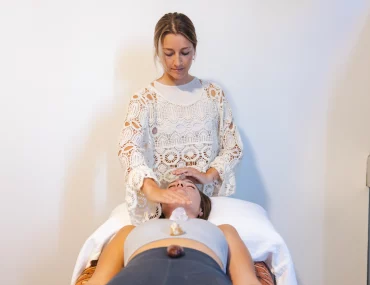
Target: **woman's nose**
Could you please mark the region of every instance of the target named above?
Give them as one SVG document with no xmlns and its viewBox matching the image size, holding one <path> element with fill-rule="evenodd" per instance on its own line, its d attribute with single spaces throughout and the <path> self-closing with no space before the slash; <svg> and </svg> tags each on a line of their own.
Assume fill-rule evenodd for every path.
<svg viewBox="0 0 370 285">
<path fill-rule="evenodd" d="M 181 64 L 180 56 L 178 55 L 179 56 L 175 56 L 174 59 L 174 65 L 176 66 L 180 66 Z"/>
<path fill-rule="evenodd" d="M 177 185 L 177 187 L 183 187 L 183 183 L 182 182 L 178 182 Z"/>
</svg>

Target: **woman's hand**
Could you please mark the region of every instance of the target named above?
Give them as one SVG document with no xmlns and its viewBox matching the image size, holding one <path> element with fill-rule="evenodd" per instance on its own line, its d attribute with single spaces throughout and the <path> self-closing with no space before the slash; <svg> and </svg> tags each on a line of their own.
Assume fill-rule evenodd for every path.
<svg viewBox="0 0 370 285">
<path fill-rule="evenodd" d="M 171 191 L 167 189 L 162 189 L 158 187 L 154 180 L 146 178 L 144 181 L 142 189 L 147 199 L 153 202 L 159 203 L 170 204 L 186 205 L 192 203 L 188 196 L 187 197 L 184 193 L 177 191 Z"/>
<path fill-rule="evenodd" d="M 218 175 L 217 169 L 213 171 L 213 168 L 210 168 L 206 173 L 198 171 L 197 169 L 190 167 L 185 167 L 183 168 L 179 168 L 171 172 L 175 175 L 179 176 L 183 175 L 186 177 L 190 177 L 194 179 L 196 183 L 201 184 L 206 184 L 213 183 L 214 181 L 214 171 L 217 172 L 217 177 Z"/>
<path fill-rule="evenodd" d="M 184 205 L 191 204 L 192 202 L 189 198 L 189 197 L 180 192 L 168 190 L 169 189 L 164 189 L 156 188 L 158 189 L 153 189 L 146 194 L 147 198 L 148 199 L 154 202 L 166 204 L 173 204 Z"/>
</svg>

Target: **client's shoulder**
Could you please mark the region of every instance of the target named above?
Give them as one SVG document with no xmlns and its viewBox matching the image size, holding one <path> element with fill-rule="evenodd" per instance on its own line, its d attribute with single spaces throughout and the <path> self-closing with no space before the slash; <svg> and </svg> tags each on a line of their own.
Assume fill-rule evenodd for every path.
<svg viewBox="0 0 370 285">
<path fill-rule="evenodd" d="M 222 225 L 218 225 L 218 227 L 225 235 L 228 234 L 233 235 L 238 234 L 238 233 L 234 226 L 233 226 L 229 224 L 220 224 Z"/>
</svg>

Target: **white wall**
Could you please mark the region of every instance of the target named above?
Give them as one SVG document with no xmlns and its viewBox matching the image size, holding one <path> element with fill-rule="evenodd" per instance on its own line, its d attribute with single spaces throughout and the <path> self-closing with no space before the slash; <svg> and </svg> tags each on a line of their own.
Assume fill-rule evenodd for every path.
<svg viewBox="0 0 370 285">
<path fill-rule="evenodd" d="M 196 26 L 199 38 L 199 49 L 193 73 L 199 77 L 216 81 L 226 90 L 242 133 L 246 154 L 238 172 L 238 197 L 259 203 L 267 209 L 274 224 L 289 245 L 301 285 L 331 285 L 366 284 L 366 264 L 368 193 L 364 185 L 366 156 L 370 153 L 370 2 L 365 0 L 345 1 L 154 1 L 0 1 L 0 63 L 1 191 L 1 279 L 3 284 L 68 284 L 79 249 L 86 238 L 124 198 L 120 166 L 116 156 L 116 144 L 129 96 L 157 76 L 152 59 L 152 35 L 156 21 L 167 11 L 180 11 L 190 16 Z"/>
</svg>

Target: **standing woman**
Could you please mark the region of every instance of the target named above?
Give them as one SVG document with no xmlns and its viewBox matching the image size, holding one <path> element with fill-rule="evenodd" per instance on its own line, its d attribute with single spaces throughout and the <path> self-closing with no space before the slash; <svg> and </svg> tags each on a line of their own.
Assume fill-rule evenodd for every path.
<svg viewBox="0 0 370 285">
<path fill-rule="evenodd" d="M 229 196 L 235 192 L 235 183 L 234 168 L 242 156 L 242 143 L 229 105 L 221 88 L 214 83 L 203 81 L 188 73 L 196 54 L 197 40 L 194 25 L 186 15 L 179 13 L 167 13 L 156 23 L 154 39 L 155 53 L 162 65 L 164 71 L 162 76 L 132 96 L 129 105 L 128 112 L 120 138 L 118 155 L 125 173 L 126 199 L 132 224 L 136 225 L 161 215 L 160 203 L 182 205 L 191 203 L 187 195 L 165 190 L 169 182 L 173 181 L 175 176 L 187 177 L 203 185 L 202 191 L 209 196 Z"/>
</svg>

